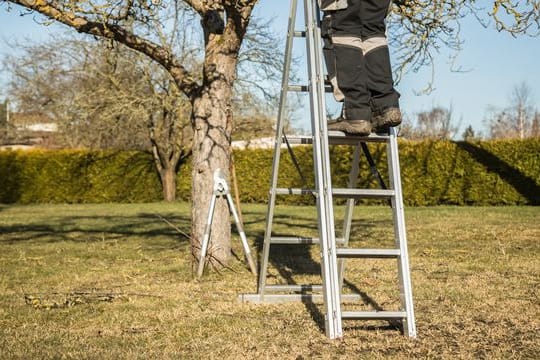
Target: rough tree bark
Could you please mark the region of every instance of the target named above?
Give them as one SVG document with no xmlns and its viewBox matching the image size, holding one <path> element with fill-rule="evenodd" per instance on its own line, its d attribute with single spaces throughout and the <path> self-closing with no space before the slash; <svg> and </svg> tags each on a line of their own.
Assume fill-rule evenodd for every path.
<svg viewBox="0 0 540 360">
<path fill-rule="evenodd" d="M 253 5 L 249 6 L 227 5 L 223 8 L 216 7 L 212 8 L 201 3 L 193 7 L 201 14 L 203 27 L 205 31 L 205 57 L 203 73 L 203 85 L 200 92 L 193 99 L 193 111 L 194 139 L 193 143 L 192 222 L 192 234 L 203 234 L 213 182 L 213 173 L 220 168 L 228 179 L 231 159 L 232 105 L 232 86 L 235 80 L 238 55 Z M 227 262 L 231 253 L 229 211 L 225 198 L 217 201 L 212 228 L 210 254 L 218 264 Z M 194 239 L 194 256 L 198 254 L 200 236 Z M 252 4 L 256 2 L 243 1 Z M 226 15 L 226 21 L 222 18 Z"/>
</svg>

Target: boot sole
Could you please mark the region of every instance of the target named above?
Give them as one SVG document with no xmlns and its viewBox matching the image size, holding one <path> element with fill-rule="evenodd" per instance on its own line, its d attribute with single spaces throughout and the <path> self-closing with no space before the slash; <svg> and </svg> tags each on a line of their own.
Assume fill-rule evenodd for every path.
<svg viewBox="0 0 540 360">
<path fill-rule="evenodd" d="M 372 129 L 370 121 L 360 120 L 342 120 L 340 121 L 332 121 L 328 122 L 328 127 L 327 127 L 329 131 L 339 131 L 343 132 L 347 134 L 361 136 L 366 136 L 370 134 Z"/>
</svg>

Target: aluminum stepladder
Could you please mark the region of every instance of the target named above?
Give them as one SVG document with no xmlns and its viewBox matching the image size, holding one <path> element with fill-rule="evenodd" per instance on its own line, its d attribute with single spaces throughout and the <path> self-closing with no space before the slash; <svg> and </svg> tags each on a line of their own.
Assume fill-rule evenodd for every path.
<svg viewBox="0 0 540 360">
<path fill-rule="evenodd" d="M 326 122 L 325 87 L 320 27 L 320 12 L 316 0 L 303 0 L 306 31 L 295 31 L 297 0 L 291 0 L 281 93 L 274 151 L 271 185 L 257 294 L 240 295 L 242 301 L 260 303 L 274 303 L 294 301 L 325 301 L 325 328 L 327 337 L 333 339 L 343 337 L 342 319 L 402 320 L 403 332 L 410 337 L 416 336 L 411 284 L 410 279 L 397 142 L 395 129 L 391 128 L 388 134 L 380 135 L 375 134 L 365 137 L 352 137 L 340 132 L 328 132 Z M 345 259 L 352 258 L 397 258 L 400 295 L 400 311 L 341 311 L 341 300 L 360 300 L 359 294 L 342 294 Z M 284 135 L 285 106 L 288 91 L 309 91 L 312 135 L 285 139 L 289 143 L 309 143 L 313 145 L 313 156 L 315 179 L 315 189 L 295 188 L 278 188 L 279 165 Z M 321 253 L 321 265 L 322 285 L 307 284 L 303 285 L 268 285 L 266 281 L 271 244 L 319 244 Z M 395 247 L 390 249 L 362 249 L 348 248 L 354 204 L 358 198 L 390 198 L 394 227 Z M 272 237 L 272 228 L 277 195 L 293 195 L 313 194 L 316 199 L 319 238 L 293 237 Z M 361 151 L 371 160 L 366 142 L 378 142 L 387 144 L 389 188 L 382 184 L 383 189 L 356 189 Z M 334 189 L 331 182 L 329 148 L 329 143 L 355 146 L 348 188 Z M 289 86 L 290 69 L 294 37 L 305 37 L 308 62 L 309 86 Z M 333 197 L 347 198 L 342 239 L 336 239 L 334 225 Z M 322 294 L 308 293 L 322 290 Z M 294 155 L 289 147 L 294 162 Z"/>
</svg>

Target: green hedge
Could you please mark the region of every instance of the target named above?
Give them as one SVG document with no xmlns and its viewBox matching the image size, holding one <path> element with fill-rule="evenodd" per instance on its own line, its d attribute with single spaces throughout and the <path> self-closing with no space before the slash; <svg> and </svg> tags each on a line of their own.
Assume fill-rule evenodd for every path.
<svg viewBox="0 0 540 360">
<path fill-rule="evenodd" d="M 540 139 L 468 142 L 433 141 L 417 142 L 399 141 L 404 199 L 407 205 L 427 205 L 446 204 L 465 205 L 540 204 Z M 161 197 L 159 179 L 153 167 L 151 155 L 143 152 L 62 150 L 58 151 L 0 151 L 0 203 L 73 202 L 135 202 L 158 201 Z M 235 150 L 234 157 L 242 202 L 267 202 L 273 150 Z M 340 146 L 331 148 L 333 179 L 335 186 L 346 186 L 353 152 L 352 147 Z M 287 151 L 282 150 L 279 183 L 280 187 L 302 187 L 302 181 Z M 308 146 L 294 147 L 295 154 L 306 178 L 307 186 L 313 186 L 312 161 L 312 148 Z M 189 161 L 180 167 L 177 187 L 179 200 L 190 200 L 190 168 Z M 370 144 L 370 149 L 379 169 L 386 179 L 386 151 L 383 145 Z M 361 158 L 360 187 L 378 187 L 366 162 Z M 314 202 L 310 196 L 283 196 L 283 201 L 297 204 Z"/>
<path fill-rule="evenodd" d="M 55 151 L 34 151 L 0 151 L 0 203 L 76 203 L 99 202 L 141 202 L 158 200 L 161 195 L 159 179 L 153 167 L 151 155 L 142 152 L 65 150 Z"/>
</svg>

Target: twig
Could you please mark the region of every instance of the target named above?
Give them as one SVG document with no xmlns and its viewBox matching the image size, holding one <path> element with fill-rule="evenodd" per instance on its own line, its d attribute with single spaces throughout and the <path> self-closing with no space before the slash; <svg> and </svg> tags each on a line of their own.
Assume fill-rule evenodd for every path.
<svg viewBox="0 0 540 360">
<path fill-rule="evenodd" d="M 157 217 L 166 223 L 174 229 L 183 236 L 187 238 L 189 240 L 191 240 L 191 236 L 184 232 L 177 226 L 172 223 L 168 220 L 162 216 L 158 214 L 156 214 L 156 218 Z"/>
</svg>

